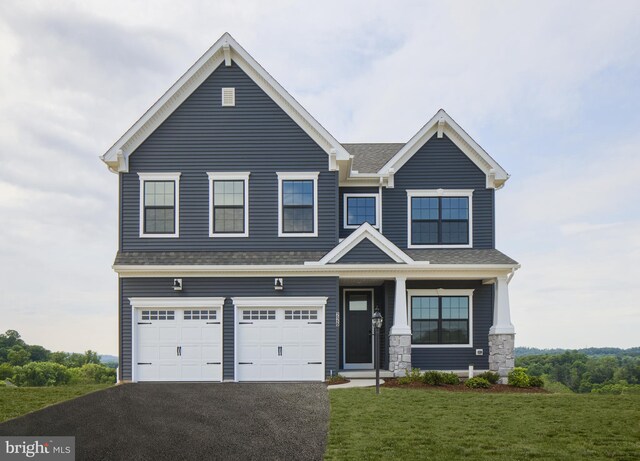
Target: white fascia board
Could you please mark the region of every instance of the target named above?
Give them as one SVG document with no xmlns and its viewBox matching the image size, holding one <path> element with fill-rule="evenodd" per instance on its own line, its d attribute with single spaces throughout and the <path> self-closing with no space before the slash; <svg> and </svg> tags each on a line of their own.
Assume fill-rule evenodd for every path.
<svg viewBox="0 0 640 461">
<path fill-rule="evenodd" d="M 395 261 L 397 263 L 412 264 L 416 264 L 416 262 L 388 239 L 381 234 L 372 226 L 369 223 L 365 222 L 335 247 L 320 260 L 316 262 L 307 262 L 304 264 L 309 266 L 318 265 L 325 265 L 331 263 L 335 263 L 366 238 L 370 240 L 373 244 Z M 429 264 L 425 260 L 422 265 Z"/>
<path fill-rule="evenodd" d="M 318 122 L 259 64 L 241 47 L 229 33 L 225 33 L 162 96 L 143 115 L 101 158 L 113 172 L 123 172 L 128 164 L 128 158 L 131 154 L 189 95 L 195 91 L 216 68 L 224 62 L 229 65 L 229 57 L 299 125 L 328 155 L 328 167 L 333 170 L 337 169 L 336 161 L 349 159 L 349 155 L 345 148 Z M 118 160 L 118 152 L 122 152 L 123 160 Z"/>
<path fill-rule="evenodd" d="M 185 308 L 208 307 L 222 308 L 225 298 L 219 297 L 196 297 L 180 298 L 146 297 L 134 297 L 129 299 L 131 306 L 137 309 L 140 308 Z"/>
<path fill-rule="evenodd" d="M 278 296 L 273 296 L 271 297 L 233 297 L 232 302 L 236 308 L 242 308 L 279 307 L 323 307 L 327 304 L 328 297 L 300 297 Z"/>
<path fill-rule="evenodd" d="M 500 188 L 509 177 L 508 173 L 474 140 L 441 108 L 406 144 L 401 150 L 397 153 L 379 170 L 379 174 L 388 174 L 393 168 L 396 172 L 436 133 L 439 138 L 445 133 L 487 176 L 487 188 Z"/>
</svg>

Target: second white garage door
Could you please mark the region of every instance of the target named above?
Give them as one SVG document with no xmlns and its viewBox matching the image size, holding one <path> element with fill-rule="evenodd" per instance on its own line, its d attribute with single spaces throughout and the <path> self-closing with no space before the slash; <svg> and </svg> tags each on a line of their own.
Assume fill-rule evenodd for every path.
<svg viewBox="0 0 640 461">
<path fill-rule="evenodd" d="M 324 381 L 324 312 L 322 308 L 298 308 L 282 307 L 250 308 L 238 308 L 236 316 L 236 380 L 242 381 Z"/>
</svg>

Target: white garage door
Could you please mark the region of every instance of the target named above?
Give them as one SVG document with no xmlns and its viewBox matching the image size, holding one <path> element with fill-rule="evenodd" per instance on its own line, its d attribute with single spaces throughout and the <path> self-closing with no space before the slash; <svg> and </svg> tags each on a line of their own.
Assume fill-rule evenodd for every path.
<svg viewBox="0 0 640 461">
<path fill-rule="evenodd" d="M 323 308 L 270 308 L 241 308 L 237 309 L 236 342 L 236 380 L 241 381 L 324 381 L 324 331 Z"/>
<path fill-rule="evenodd" d="M 136 310 L 136 334 L 137 351 L 134 361 L 136 369 L 135 380 L 140 381 L 222 381 L 222 345 L 221 308 L 160 309 L 150 308 Z"/>
</svg>

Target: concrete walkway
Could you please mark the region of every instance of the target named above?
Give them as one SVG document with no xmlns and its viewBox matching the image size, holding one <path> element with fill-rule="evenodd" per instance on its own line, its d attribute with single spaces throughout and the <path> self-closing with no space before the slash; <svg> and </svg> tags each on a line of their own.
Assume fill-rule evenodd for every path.
<svg viewBox="0 0 640 461">
<path fill-rule="evenodd" d="M 372 387 L 376 385 L 375 379 L 352 379 L 350 382 L 342 384 L 332 385 L 327 386 L 328 390 L 339 389 L 351 388 L 368 387 Z M 380 379 L 381 386 L 384 382 L 384 380 Z"/>
</svg>

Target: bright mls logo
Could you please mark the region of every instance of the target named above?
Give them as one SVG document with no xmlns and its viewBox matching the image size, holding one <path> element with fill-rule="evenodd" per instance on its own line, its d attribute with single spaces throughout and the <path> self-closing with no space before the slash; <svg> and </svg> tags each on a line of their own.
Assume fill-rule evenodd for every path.
<svg viewBox="0 0 640 461">
<path fill-rule="evenodd" d="M 75 459 L 75 437 L 39 437 L 25 436 L 23 437 L 0 437 L 1 446 L 0 453 L 0 461 L 9 460 L 56 460 L 67 461 Z"/>
</svg>

